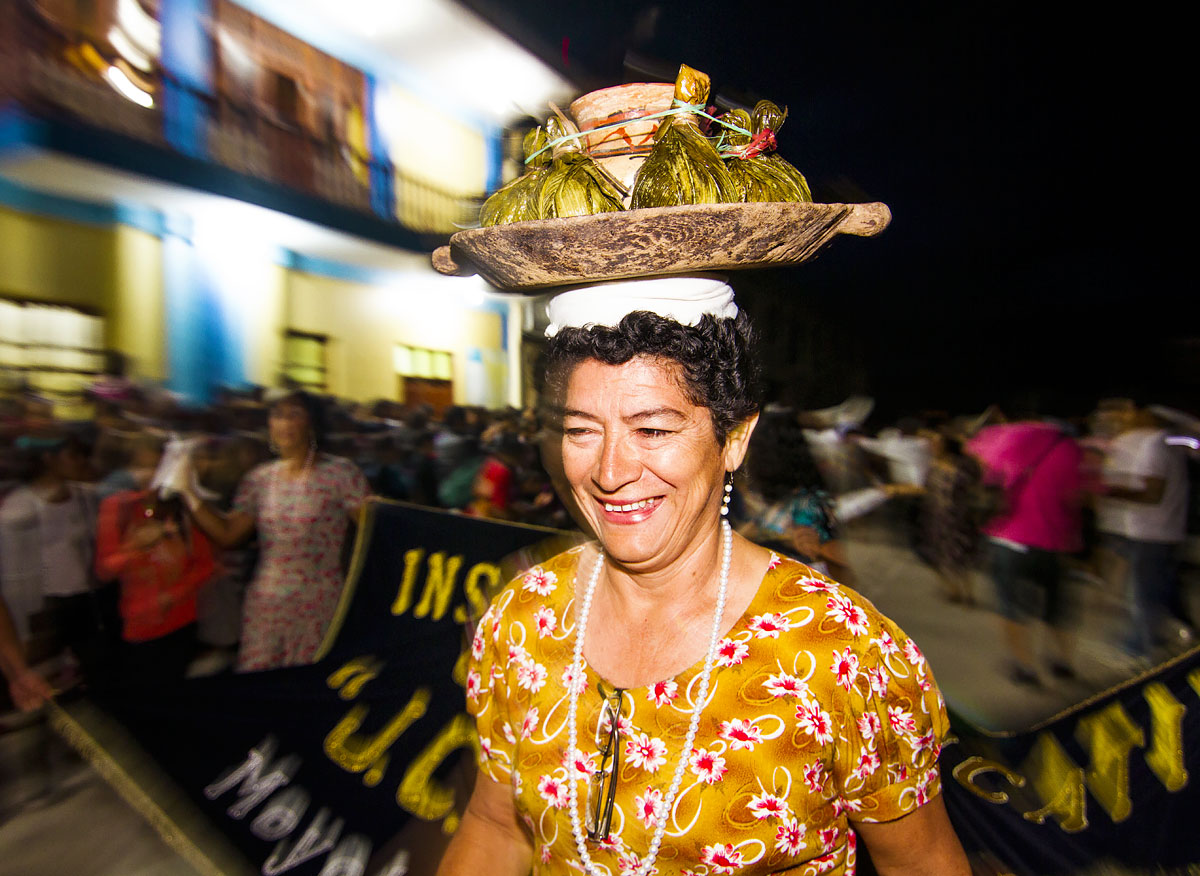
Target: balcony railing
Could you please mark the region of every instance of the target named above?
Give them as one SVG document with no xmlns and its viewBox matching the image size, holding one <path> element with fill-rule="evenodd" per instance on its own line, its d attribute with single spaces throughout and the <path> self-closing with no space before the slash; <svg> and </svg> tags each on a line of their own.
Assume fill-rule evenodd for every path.
<svg viewBox="0 0 1200 876">
<path fill-rule="evenodd" d="M 158 147 L 170 147 L 165 131 L 161 96 L 168 87 L 187 94 L 200 107 L 205 119 L 204 158 L 234 171 L 281 185 L 327 202 L 384 218 L 423 234 L 447 235 L 475 219 L 480 196 L 453 192 L 396 168 L 390 161 L 356 151 L 350 144 L 316 136 L 301 127 L 227 95 L 200 94 L 157 74 L 149 78 L 159 99 L 149 109 L 130 101 L 101 78 L 101 71 L 80 63 L 79 48 L 86 38 L 44 18 L 31 0 L 15 0 L 14 14 L 0 16 L 0 104 L 11 98 L 35 116 L 64 120 L 114 132 Z"/>
</svg>

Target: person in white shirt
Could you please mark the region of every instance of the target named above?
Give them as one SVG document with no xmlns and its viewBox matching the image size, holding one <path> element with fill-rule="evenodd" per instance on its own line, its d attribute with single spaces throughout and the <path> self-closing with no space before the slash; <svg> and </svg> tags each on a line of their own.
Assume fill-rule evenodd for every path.
<svg viewBox="0 0 1200 876">
<path fill-rule="evenodd" d="M 1117 434 L 1111 439 L 1102 469 L 1103 494 L 1096 504 L 1096 526 L 1112 549 L 1128 563 L 1126 588 L 1131 624 L 1128 647 L 1135 656 L 1148 657 L 1154 646 L 1160 643 L 1160 630 L 1167 616 L 1176 582 L 1177 552 L 1186 535 L 1188 491 L 1187 464 L 1182 452 L 1166 443 L 1169 433 L 1151 412 L 1130 406 L 1106 411 L 1108 420 L 1116 426 Z"/>
</svg>

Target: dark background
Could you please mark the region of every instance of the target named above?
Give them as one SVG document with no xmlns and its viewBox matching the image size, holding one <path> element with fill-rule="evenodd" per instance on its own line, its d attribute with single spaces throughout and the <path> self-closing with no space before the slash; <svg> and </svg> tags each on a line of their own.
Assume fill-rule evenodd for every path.
<svg viewBox="0 0 1200 876">
<path fill-rule="evenodd" d="M 681 61 L 711 75 L 717 105 L 750 104 L 765 96 L 790 109 L 778 151 L 807 174 L 817 201 L 885 201 L 895 217 L 884 235 L 871 239 L 838 238 L 815 262 L 794 268 L 733 276 L 740 301 L 768 332 L 763 344 L 776 398 L 806 406 L 827 406 L 859 391 L 876 397 L 878 419 L 925 410 L 974 413 L 994 402 L 1066 415 L 1087 412 L 1101 396 L 1118 394 L 1195 409 L 1200 387 L 1200 342 L 1187 275 L 1166 266 L 1186 244 L 1172 240 L 1172 206 L 1187 202 L 1194 174 L 1180 156 L 1194 99 L 1171 96 L 1186 80 L 1182 22 L 1147 8 L 958 3 L 953 5 L 841 2 L 817 4 L 686 2 L 465 0 L 473 8 L 588 90 L 627 81 L 671 81 Z"/>
</svg>

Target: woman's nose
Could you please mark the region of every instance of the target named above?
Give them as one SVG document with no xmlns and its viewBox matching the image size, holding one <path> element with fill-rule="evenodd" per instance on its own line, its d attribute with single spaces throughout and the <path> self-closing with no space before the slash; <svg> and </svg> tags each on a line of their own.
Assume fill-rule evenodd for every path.
<svg viewBox="0 0 1200 876">
<path fill-rule="evenodd" d="M 614 493 L 624 486 L 637 480 L 640 476 L 641 467 L 636 455 L 627 444 L 614 435 L 606 434 L 602 442 L 593 477 L 594 482 L 603 492 Z"/>
</svg>

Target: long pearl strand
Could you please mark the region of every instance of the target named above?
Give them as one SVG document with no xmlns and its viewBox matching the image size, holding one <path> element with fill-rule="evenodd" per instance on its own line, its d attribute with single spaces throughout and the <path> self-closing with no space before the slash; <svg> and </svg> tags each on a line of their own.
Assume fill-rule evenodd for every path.
<svg viewBox="0 0 1200 876">
<path fill-rule="evenodd" d="M 722 519 L 723 552 L 718 593 L 707 656 L 700 678 L 698 693 L 689 726 L 672 780 L 655 821 L 654 833 L 646 856 L 634 872 L 634 876 L 647 876 L 653 867 L 665 833 L 667 821 L 685 772 L 699 726 L 701 714 L 708 693 L 712 671 L 715 665 L 727 592 L 732 556 L 732 530 L 727 520 Z M 575 638 L 567 714 L 568 754 L 577 750 L 577 708 L 584 672 L 583 649 L 586 629 L 592 598 L 604 565 L 604 554 L 601 548 L 580 605 Z M 568 797 L 573 836 L 585 871 L 592 876 L 603 876 L 595 867 L 587 849 L 578 804 L 577 778 L 568 783 Z"/>
</svg>

